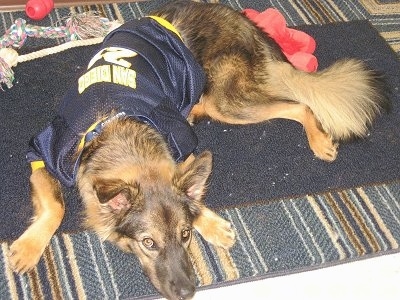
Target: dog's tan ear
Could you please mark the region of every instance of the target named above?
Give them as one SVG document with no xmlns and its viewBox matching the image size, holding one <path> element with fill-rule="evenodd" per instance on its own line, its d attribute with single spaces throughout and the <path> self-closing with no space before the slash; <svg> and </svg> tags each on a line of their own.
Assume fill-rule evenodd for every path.
<svg viewBox="0 0 400 300">
<path fill-rule="evenodd" d="M 208 151 L 204 151 L 199 155 L 188 165 L 182 170 L 179 170 L 175 176 L 174 180 L 175 186 L 186 194 L 190 199 L 195 201 L 199 205 L 203 200 L 207 186 L 207 180 L 211 173 L 212 169 L 212 154 Z"/>
<path fill-rule="evenodd" d="M 131 208 L 134 204 L 138 210 L 141 204 L 139 193 L 140 195 L 140 188 L 138 184 L 130 185 L 121 180 L 118 179 L 114 180 L 98 180 L 94 186 L 95 190 L 100 203 L 104 204 L 107 203 L 109 207 L 118 212 L 124 210 Z"/>
</svg>

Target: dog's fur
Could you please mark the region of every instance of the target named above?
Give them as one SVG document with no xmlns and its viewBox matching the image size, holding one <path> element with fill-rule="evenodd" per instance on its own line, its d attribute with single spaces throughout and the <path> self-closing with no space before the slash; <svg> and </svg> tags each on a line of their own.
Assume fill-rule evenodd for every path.
<svg viewBox="0 0 400 300">
<path fill-rule="evenodd" d="M 171 22 L 181 34 L 185 43 L 205 69 L 208 81 L 201 102 L 192 109 L 191 120 L 209 117 L 222 122 L 237 124 L 257 123 L 276 118 L 284 118 L 294 120 L 303 124 L 311 149 L 318 158 L 331 162 L 336 158 L 338 142 L 352 138 L 365 136 L 371 123 L 380 112 L 388 107 L 386 87 L 378 73 L 368 69 L 364 63 L 358 60 L 341 60 L 325 70 L 314 73 L 307 73 L 297 70 L 289 64 L 276 44 L 239 13 L 219 4 L 211 5 L 178 1 L 161 10 L 157 14 Z"/>
<path fill-rule="evenodd" d="M 311 149 L 317 157 L 332 162 L 337 156 L 337 143 L 342 140 L 365 135 L 371 122 L 388 104 L 384 88 L 377 73 L 368 69 L 363 63 L 354 59 L 339 61 L 327 69 L 316 73 L 306 73 L 295 69 L 288 63 L 277 45 L 240 13 L 222 5 L 180 1 L 169 5 L 153 13 L 166 19 L 176 27 L 186 44 L 206 71 L 207 81 L 203 96 L 190 113 L 189 121 L 193 122 L 204 117 L 232 124 L 247 124 L 261 122 L 275 118 L 284 118 L 300 122 L 304 127 Z M 185 299 L 193 297 L 195 286 L 194 272 L 187 253 L 192 228 L 196 229 L 206 240 L 217 246 L 228 248 L 233 245 L 234 235 L 229 223 L 204 206 L 203 198 L 212 163 L 211 154 L 206 151 L 197 157 L 191 156 L 185 163 L 175 164 L 165 142 L 159 133 L 149 126 L 129 118 L 117 118 L 108 123 L 100 135 L 84 147 L 78 174 L 78 186 L 86 208 L 86 224 L 98 234 L 102 239 L 112 241 L 125 251 L 134 253 L 139 259 L 145 271 L 157 289 L 166 297 L 172 299 Z M 10 246 L 10 260 L 16 272 L 25 272 L 34 267 L 63 218 L 64 207 L 60 184 L 43 168 L 33 172 L 30 178 L 35 215 L 33 223 L 20 238 Z"/>
</svg>

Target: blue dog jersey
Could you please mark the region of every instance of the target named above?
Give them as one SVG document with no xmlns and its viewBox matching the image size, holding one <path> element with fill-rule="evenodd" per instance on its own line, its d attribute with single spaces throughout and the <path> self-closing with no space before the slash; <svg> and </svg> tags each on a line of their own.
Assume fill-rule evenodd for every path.
<svg viewBox="0 0 400 300">
<path fill-rule="evenodd" d="M 174 158 L 178 161 L 185 159 L 197 147 L 197 138 L 186 119 L 193 105 L 197 103 L 203 91 L 205 80 L 204 73 L 171 24 L 164 20 L 156 17 L 149 17 L 128 22 L 111 32 L 105 39 L 99 51 L 90 61 L 87 69 L 77 80 L 61 101 L 58 114 L 47 128 L 31 139 L 27 159 L 33 165 L 45 166 L 49 172 L 67 186 L 71 186 L 75 184 L 77 170 L 80 159 L 76 157 L 79 145 L 85 140 L 99 133 L 103 123 L 93 126 L 99 117 L 113 112 L 140 120 L 154 127 L 165 137 Z"/>
</svg>

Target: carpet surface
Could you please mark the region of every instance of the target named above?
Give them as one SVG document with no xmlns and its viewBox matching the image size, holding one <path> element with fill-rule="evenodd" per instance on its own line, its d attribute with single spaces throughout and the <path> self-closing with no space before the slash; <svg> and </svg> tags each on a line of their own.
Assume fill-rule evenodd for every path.
<svg viewBox="0 0 400 300">
<path fill-rule="evenodd" d="M 297 123 L 284 120 L 249 126 L 234 126 L 205 122 L 198 124 L 195 128 L 200 140 L 199 151 L 210 148 L 214 155 L 214 169 L 208 195 L 206 201 L 234 224 L 239 239 L 230 253 L 210 247 L 199 238 L 193 242 L 192 251 L 200 287 L 232 281 L 236 282 L 301 271 L 397 251 L 400 240 L 400 121 L 399 63 L 395 23 L 400 24 L 400 5 L 394 2 L 380 5 L 381 12 L 367 0 L 360 3 L 320 0 L 303 3 L 280 1 L 273 4 L 268 1 L 222 1 L 237 9 L 250 7 L 260 10 L 273 6 L 281 10 L 291 25 L 304 25 L 299 28 L 314 36 L 317 42 L 317 55 L 321 70 L 339 58 L 355 57 L 365 60 L 371 67 L 383 72 L 387 78 L 392 94 L 392 112 L 379 118 L 367 138 L 340 146 L 338 160 L 329 164 L 313 158 L 302 129 Z M 57 104 L 71 82 L 87 63 L 87 59 L 95 52 L 97 45 L 73 49 L 20 64 L 14 69 L 16 78 L 15 87 L 0 93 L 2 166 L 0 201 L 0 240 L 4 241 L 0 255 L 0 294 L 10 298 L 57 298 L 61 295 L 68 299 L 87 298 L 92 299 L 145 297 L 157 294 L 142 273 L 136 259 L 125 255 L 108 243 L 101 244 L 93 234 L 83 231 L 79 228 L 81 204 L 74 189 L 66 189 L 67 214 L 59 232 L 36 269 L 27 276 L 13 275 L 6 263 L 7 241 L 15 238 L 24 230 L 31 215 L 28 184 L 29 170 L 25 157 L 28 139 L 51 120 L 57 108 Z M 104 5 L 55 10 L 43 24 L 52 24 L 71 12 L 97 10 L 109 18 L 124 21 L 144 15 L 166 1 L 150 1 L 140 3 Z M 28 40 L 21 52 L 29 53 L 34 50 L 60 44 L 63 40 Z M 8 28 L 14 19 L 23 13 L 2 13 L 3 27 Z"/>
</svg>

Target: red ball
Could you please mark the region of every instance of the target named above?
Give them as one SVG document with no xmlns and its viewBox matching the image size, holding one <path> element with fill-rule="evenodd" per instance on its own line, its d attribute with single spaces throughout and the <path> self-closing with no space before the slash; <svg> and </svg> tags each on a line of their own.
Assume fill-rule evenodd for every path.
<svg viewBox="0 0 400 300">
<path fill-rule="evenodd" d="M 26 13 L 28 17 L 34 20 L 40 20 L 44 18 L 54 7 L 54 3 L 53 0 L 29 0 L 26 5 L 25 10 Z"/>
</svg>

